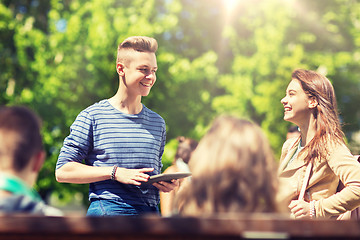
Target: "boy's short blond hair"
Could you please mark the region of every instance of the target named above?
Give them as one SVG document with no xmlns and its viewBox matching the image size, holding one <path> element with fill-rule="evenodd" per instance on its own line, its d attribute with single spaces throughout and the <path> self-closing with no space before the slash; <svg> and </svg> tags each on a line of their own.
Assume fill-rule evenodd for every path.
<svg viewBox="0 0 360 240">
<path fill-rule="evenodd" d="M 131 50 L 139 52 L 147 52 L 154 53 L 157 51 L 158 45 L 156 39 L 150 37 L 142 36 L 131 36 L 133 37 L 126 38 L 123 42 L 119 44 L 117 52 L 117 63 L 121 62 L 125 64 L 128 60 L 128 55 L 125 50 Z"/>
</svg>

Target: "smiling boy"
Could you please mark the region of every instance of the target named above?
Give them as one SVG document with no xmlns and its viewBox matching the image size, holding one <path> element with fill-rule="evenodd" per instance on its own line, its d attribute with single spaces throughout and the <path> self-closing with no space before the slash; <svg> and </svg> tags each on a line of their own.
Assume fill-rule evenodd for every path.
<svg viewBox="0 0 360 240">
<path fill-rule="evenodd" d="M 90 216 L 135 215 L 152 212 L 158 213 L 159 191 L 169 192 L 177 186 L 177 182 L 170 183 L 164 182 L 151 184 L 141 184 L 147 181 L 150 175 L 161 173 L 162 164 L 161 160 L 165 144 L 166 132 L 165 123 L 162 117 L 149 109 L 141 103 L 141 98 L 148 95 L 156 80 L 157 63 L 156 58 L 157 43 L 154 38 L 133 36 L 126 39 L 119 45 L 117 53 L 116 69 L 119 76 L 119 86 L 116 94 L 112 97 L 96 103 L 82 111 L 77 117 L 70 129 L 70 134 L 65 140 L 59 156 L 55 172 L 57 181 L 71 183 L 90 183 L 89 190 L 90 205 L 86 215 Z"/>
</svg>

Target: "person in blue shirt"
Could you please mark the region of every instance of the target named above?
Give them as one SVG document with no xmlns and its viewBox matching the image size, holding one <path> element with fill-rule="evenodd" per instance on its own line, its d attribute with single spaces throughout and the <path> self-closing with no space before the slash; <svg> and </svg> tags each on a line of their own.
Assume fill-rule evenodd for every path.
<svg viewBox="0 0 360 240">
<path fill-rule="evenodd" d="M 30 214 L 50 216 L 59 216 L 63 215 L 61 211 L 45 204 L 42 200 L 39 195 L 32 187 L 35 183 L 45 159 L 45 154 L 42 144 L 42 138 L 40 134 L 40 120 L 36 114 L 26 107 L 17 106 L 7 107 L 4 106 L 0 108 L 0 213 L 15 214 Z"/>
<path fill-rule="evenodd" d="M 70 133 L 65 139 L 58 158 L 55 174 L 57 181 L 62 182 L 84 184 L 89 183 L 89 195 L 90 205 L 87 212 L 87 216 L 137 215 L 147 213 L 158 213 L 159 191 L 168 192 L 173 190 L 178 184 L 178 179 L 171 182 L 160 182 L 146 185 L 150 175 L 160 174 L 162 166 L 161 160 L 164 149 L 166 137 L 165 122 L 162 117 L 145 106 L 141 101 L 142 97 L 148 95 L 156 80 L 157 63 L 155 53 L 158 46 L 156 40 L 150 37 L 134 36 L 126 39 L 119 45 L 117 53 L 116 69 L 119 76 L 119 86 L 115 95 L 109 99 L 102 100 L 88 107 L 79 114 L 70 128 Z"/>
</svg>

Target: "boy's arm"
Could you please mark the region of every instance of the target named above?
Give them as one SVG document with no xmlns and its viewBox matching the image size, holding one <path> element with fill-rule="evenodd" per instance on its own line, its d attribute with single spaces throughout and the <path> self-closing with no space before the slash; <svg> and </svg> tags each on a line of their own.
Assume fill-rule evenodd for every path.
<svg viewBox="0 0 360 240">
<path fill-rule="evenodd" d="M 99 167 L 89 166 L 81 163 L 75 162 L 69 162 L 58 168 L 55 172 L 57 182 L 73 183 L 80 184 L 84 184 L 107 180 L 111 179 L 111 175 L 114 167 Z M 151 168 L 133 169 L 129 169 L 117 167 L 115 174 L 115 180 L 122 183 L 126 184 L 141 185 L 142 182 L 146 182 L 150 176 L 145 172 L 151 172 L 155 169 Z"/>
</svg>

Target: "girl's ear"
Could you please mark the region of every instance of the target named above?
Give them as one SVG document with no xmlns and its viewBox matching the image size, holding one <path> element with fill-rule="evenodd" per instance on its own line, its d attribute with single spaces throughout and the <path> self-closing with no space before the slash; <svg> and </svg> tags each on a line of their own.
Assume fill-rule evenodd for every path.
<svg viewBox="0 0 360 240">
<path fill-rule="evenodd" d="M 309 108 L 311 108 L 312 109 L 317 107 L 318 106 L 318 102 L 315 96 L 311 96 L 309 99 Z"/>
<path fill-rule="evenodd" d="M 118 62 L 116 66 L 116 70 L 119 76 L 124 76 L 124 64 L 123 64 L 119 62 Z"/>
</svg>

